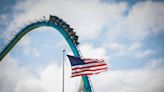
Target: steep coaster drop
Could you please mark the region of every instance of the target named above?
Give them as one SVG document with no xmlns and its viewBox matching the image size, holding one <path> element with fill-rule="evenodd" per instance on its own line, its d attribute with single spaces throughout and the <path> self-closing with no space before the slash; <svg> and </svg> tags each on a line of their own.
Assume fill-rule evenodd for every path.
<svg viewBox="0 0 164 92">
<path fill-rule="evenodd" d="M 71 49 L 73 52 L 74 56 L 79 57 L 80 57 L 80 56 L 79 52 L 77 48 L 79 44 L 78 39 L 78 35 L 77 37 L 76 32 L 73 31 L 73 28 L 72 28 L 65 22 L 61 19 L 59 17 L 50 15 L 50 16 L 49 20 L 45 20 L 47 19 L 40 21 L 34 22 L 30 24 L 25 27 L 19 32 L 15 35 L 15 36 L 9 43 L 0 53 L 0 62 L 6 55 L 16 44 L 24 35 L 36 28 L 45 26 L 52 27 L 56 29 L 60 32 L 60 35 L 61 33 L 69 45 Z M 82 76 L 83 81 L 84 85 L 83 85 L 86 92 L 92 92 L 91 86 L 89 81 L 89 77 L 87 76 Z"/>
</svg>

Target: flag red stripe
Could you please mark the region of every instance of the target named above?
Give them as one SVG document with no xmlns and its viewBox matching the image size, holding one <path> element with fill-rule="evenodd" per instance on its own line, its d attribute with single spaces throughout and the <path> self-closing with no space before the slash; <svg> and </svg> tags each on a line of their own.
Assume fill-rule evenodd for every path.
<svg viewBox="0 0 164 92">
<path fill-rule="evenodd" d="M 106 67 L 107 68 L 103 68 L 91 70 L 86 69 L 88 70 L 77 71 L 79 72 L 74 72 L 71 74 L 74 74 L 84 72 L 88 71 L 89 72 L 101 70 L 106 70 L 108 68 Z"/>
<path fill-rule="evenodd" d="M 72 75 L 71 77 L 83 76 L 93 75 L 93 73 L 89 73 L 87 74 L 82 74 Z"/>
<path fill-rule="evenodd" d="M 91 66 L 80 67 L 72 68 L 72 70 L 80 69 L 87 68 L 95 67 L 102 66 L 106 66 L 108 64 L 101 64 L 97 65 L 93 65 Z"/>
<path fill-rule="evenodd" d="M 73 77 L 82 76 L 86 76 L 96 74 L 101 73 L 99 72 L 95 73 L 91 73 L 79 74 L 75 74 L 70 77 Z"/>
</svg>

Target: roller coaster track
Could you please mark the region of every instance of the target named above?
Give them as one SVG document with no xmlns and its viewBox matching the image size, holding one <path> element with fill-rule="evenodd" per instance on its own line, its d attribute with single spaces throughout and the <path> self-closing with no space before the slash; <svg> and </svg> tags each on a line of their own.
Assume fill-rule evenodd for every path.
<svg viewBox="0 0 164 92">
<path fill-rule="evenodd" d="M 79 57 L 80 57 L 79 51 L 78 51 L 77 47 L 79 43 L 78 44 L 77 39 L 73 39 L 69 33 L 71 32 L 76 33 L 72 31 L 72 27 L 71 29 L 68 24 L 61 19 L 56 16 L 51 16 L 50 14 L 50 19 L 48 20 L 44 19 L 44 20 L 37 21 L 29 24 L 30 25 L 27 25 L 16 34 L 15 36 L 8 44 L 0 53 L 0 63 L 2 60 L 7 54 L 17 43 L 21 38 L 29 32 L 33 30 L 34 29 L 45 26 L 54 28 L 55 29 L 63 36 L 69 45 L 74 55 L 74 56 Z M 84 85 L 83 85 L 86 92 L 92 92 L 92 90 L 90 84 L 89 77 L 87 76 L 82 76 L 82 78 Z M 76 37 L 77 37 L 75 33 L 74 35 Z M 69 29 L 71 30 L 68 30 Z"/>
</svg>

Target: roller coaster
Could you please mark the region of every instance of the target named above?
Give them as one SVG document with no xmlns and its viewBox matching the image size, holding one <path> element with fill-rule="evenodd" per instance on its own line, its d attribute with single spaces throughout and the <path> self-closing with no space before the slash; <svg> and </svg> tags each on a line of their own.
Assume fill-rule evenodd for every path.
<svg viewBox="0 0 164 92">
<path fill-rule="evenodd" d="M 17 33 L 16 34 L 13 38 L 5 47 L 0 53 L 0 61 L 2 61 L 2 60 L 7 54 L 17 43 L 21 38 L 29 32 L 33 30 L 34 29 L 45 26 L 55 28 L 65 39 L 69 45 L 74 55 L 74 56 L 79 57 L 81 57 L 79 51 L 78 46 L 80 43 L 78 41 L 78 35 L 77 37 L 76 32 L 73 31 L 73 28 L 72 28 L 62 19 L 56 16 L 50 15 L 49 19 L 47 20 L 45 19 L 33 22 L 28 25 L 27 25 L 23 28 Z M 91 88 L 90 81 L 88 76 L 82 76 L 83 85 L 82 85 L 84 88 L 85 92 L 93 92 L 93 90 Z"/>
</svg>

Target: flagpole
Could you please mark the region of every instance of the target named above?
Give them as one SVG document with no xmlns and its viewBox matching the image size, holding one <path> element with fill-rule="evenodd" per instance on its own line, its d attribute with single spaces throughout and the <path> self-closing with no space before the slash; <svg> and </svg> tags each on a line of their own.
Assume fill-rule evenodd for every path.
<svg viewBox="0 0 164 92">
<path fill-rule="evenodd" d="M 63 78 L 62 83 L 63 81 L 62 86 L 62 92 L 64 92 L 64 69 L 65 71 L 64 67 L 65 55 L 65 51 L 67 50 L 63 49 Z"/>
</svg>

